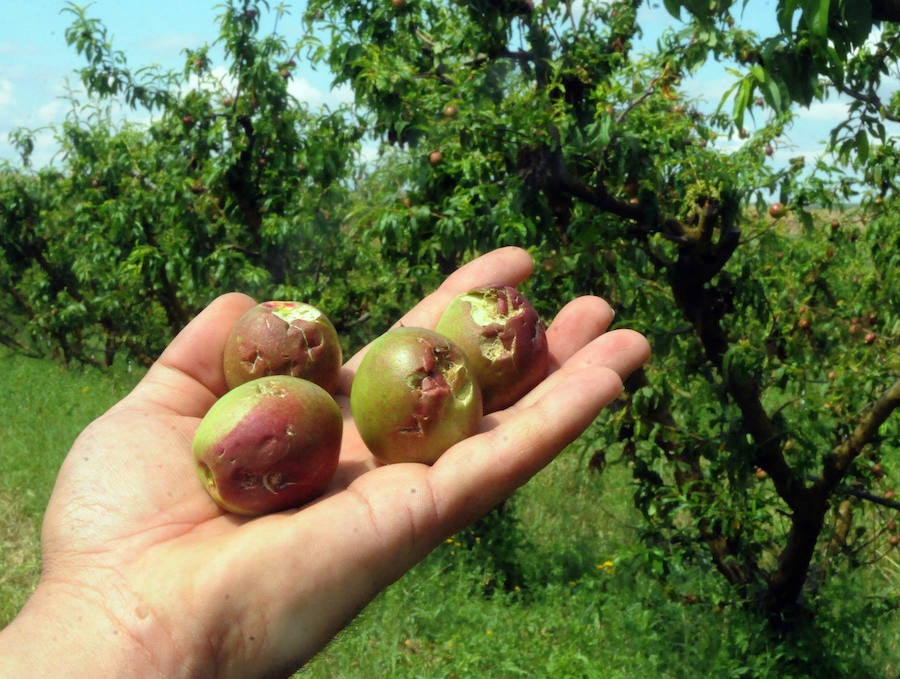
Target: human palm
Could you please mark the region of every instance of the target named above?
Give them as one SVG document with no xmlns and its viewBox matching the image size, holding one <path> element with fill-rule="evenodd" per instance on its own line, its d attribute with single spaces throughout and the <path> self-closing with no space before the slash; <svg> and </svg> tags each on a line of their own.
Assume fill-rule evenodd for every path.
<svg viewBox="0 0 900 679">
<path fill-rule="evenodd" d="M 596 297 L 578 298 L 561 310 L 547 331 L 552 375 L 514 406 L 484 418 L 481 433 L 454 446 L 433 467 L 417 464 L 376 465 L 353 425 L 347 395 L 361 352 L 344 365 L 338 401 L 346 419 L 339 468 L 325 496 L 300 509 L 250 519 L 223 513 L 207 495 L 197 477 L 189 446 L 200 419 L 226 388 L 221 365 L 221 348 L 232 325 L 255 301 L 235 293 L 217 299 L 175 339 L 133 392 L 92 424 L 77 439 L 63 465 L 45 519 L 43 538 L 44 575 L 36 593 L 15 623 L 23 630 L 52 614 L 52 625 L 81 644 L 73 663 L 83 656 L 93 660 L 94 676 L 128 667 L 130 673 L 169 676 L 285 676 L 322 648 L 363 606 L 449 535 L 479 517 L 532 476 L 574 439 L 621 390 L 621 380 L 647 358 L 646 340 L 630 330 L 605 332 L 613 317 L 609 306 Z M 406 326 L 433 327 L 451 297 L 471 287 L 499 282 L 517 285 L 531 272 L 531 261 L 523 251 L 511 247 L 488 254 L 461 269 L 399 321 Z"/>
</svg>

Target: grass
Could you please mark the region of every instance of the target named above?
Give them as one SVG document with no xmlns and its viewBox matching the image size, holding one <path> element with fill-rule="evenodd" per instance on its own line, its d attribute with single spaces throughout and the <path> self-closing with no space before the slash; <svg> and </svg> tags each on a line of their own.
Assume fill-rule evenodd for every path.
<svg viewBox="0 0 900 679">
<path fill-rule="evenodd" d="M 0 400 L 0 534 L 0 627 L 5 626 L 27 599 L 37 582 L 40 567 L 39 554 L 40 525 L 44 509 L 49 499 L 57 472 L 71 444 L 82 429 L 128 391 L 138 378 L 123 365 L 108 373 L 86 369 L 69 370 L 52 362 L 0 352 L 0 373 L 2 377 L 4 398 Z"/>
<path fill-rule="evenodd" d="M 335 677 L 624 677 L 855 677 L 876 679 L 900 676 L 897 611 L 869 610 L 863 601 L 842 601 L 851 582 L 835 583 L 835 609 L 829 608 L 795 639 L 778 639 L 768 632 L 764 621 L 738 604 L 709 564 L 691 564 L 664 583 L 651 576 L 635 548 L 637 519 L 630 503 L 630 469 L 612 464 L 602 475 L 586 474 L 582 460 L 573 455 L 564 455 L 521 490 L 513 503 L 515 522 L 503 515 L 492 517 L 514 536 L 499 548 L 517 554 L 522 585 L 498 587 L 497 565 L 464 536 L 450 540 L 376 600 L 328 648 L 295 676 L 299 679 Z"/>
<path fill-rule="evenodd" d="M 605 677 L 854 677 L 878 679 L 900 676 L 900 616 L 875 595 L 898 584 L 886 582 L 880 569 L 863 569 L 832 578 L 822 598 L 828 602 L 799 634 L 788 639 L 774 637 L 759 618 L 738 603 L 708 563 L 671 563 L 672 575 L 664 584 L 654 574 L 638 539 L 639 522 L 631 500 L 631 471 L 613 460 L 602 474 L 587 471 L 587 459 L 570 450 L 531 481 L 501 510 L 451 539 L 376 599 L 334 642 L 297 674 L 298 679 L 342 677 Z M 0 592 L 0 627 L 12 618 L 35 586 L 39 571 L 39 526 L 59 465 L 79 430 L 126 392 L 139 377 L 122 365 L 110 373 L 64 369 L 45 361 L 0 354 L 7 398 L 0 402 Z"/>
</svg>

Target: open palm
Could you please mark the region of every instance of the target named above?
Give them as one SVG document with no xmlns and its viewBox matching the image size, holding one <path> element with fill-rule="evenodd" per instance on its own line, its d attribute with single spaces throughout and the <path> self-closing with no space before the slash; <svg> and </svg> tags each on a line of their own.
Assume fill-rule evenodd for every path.
<svg viewBox="0 0 900 679">
<path fill-rule="evenodd" d="M 598 412 L 620 392 L 622 379 L 648 357 L 647 343 L 639 334 L 626 330 L 606 331 L 614 315 L 606 303 L 595 297 L 577 298 L 561 310 L 548 329 L 552 374 L 514 407 L 484 418 L 481 433 L 454 446 L 433 466 L 410 464 L 376 466 L 352 422 L 346 397 L 363 350 L 344 365 L 338 401 L 346 417 L 340 465 L 327 495 L 301 509 L 249 519 L 223 513 L 206 494 L 196 474 L 189 446 L 200 419 L 226 388 L 221 365 L 222 344 L 233 323 L 255 301 L 235 293 L 217 299 L 176 338 L 132 393 L 89 426 L 75 442 L 62 468 L 45 519 L 43 538 L 44 574 L 35 595 L 7 632 L 21 635 L 49 615 L 54 629 L 79 651 L 65 660 L 72 668 L 84 659 L 97 677 L 127 667 L 130 673 L 169 676 L 285 676 L 317 652 L 370 600 L 456 530 L 478 518 L 536 473 L 595 418 Z M 399 321 L 405 325 L 432 327 L 451 298 L 466 289 L 490 283 L 518 284 L 531 272 L 531 261 L 523 250 L 508 248 L 489 253 L 462 268 Z M 43 661 L 54 661 L 52 647 Z"/>
</svg>

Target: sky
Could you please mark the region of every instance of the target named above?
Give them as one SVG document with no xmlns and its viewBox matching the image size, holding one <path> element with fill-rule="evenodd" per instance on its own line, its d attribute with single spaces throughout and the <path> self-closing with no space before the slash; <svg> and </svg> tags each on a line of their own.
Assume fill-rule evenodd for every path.
<svg viewBox="0 0 900 679">
<path fill-rule="evenodd" d="M 32 159 L 34 167 L 42 167 L 52 160 L 55 150 L 51 128 L 64 120 L 70 105 L 63 98 L 67 91 L 67 82 L 74 88 L 80 84 L 75 70 L 83 63 L 74 50 L 65 44 L 65 29 L 72 23 L 73 15 L 62 10 L 67 4 L 62 0 L 0 0 L 3 18 L 0 28 L 0 162 L 7 160 L 17 163 L 18 155 L 7 137 L 12 130 L 23 127 L 39 131 Z M 179 70 L 185 61 L 182 50 L 213 42 L 217 34 L 218 0 L 155 0 L 151 2 L 132 0 L 95 0 L 89 5 L 88 16 L 100 19 L 107 29 L 115 48 L 124 52 L 131 68 L 154 64 Z M 834 102 L 815 105 L 803 113 L 803 121 L 792 129 L 776 150 L 773 162 L 785 162 L 797 155 L 816 156 L 832 125 L 839 120 L 844 106 Z M 291 83 L 293 94 L 313 106 L 337 99 L 349 99 L 349 91 L 330 92 L 329 73 L 315 71 L 301 63 Z M 713 106 L 732 80 L 720 67 L 712 65 L 683 87 L 690 94 L 704 97 L 708 105 Z M 775 0 L 751 0 L 749 7 L 739 19 L 740 24 L 766 35 L 773 31 Z M 659 7 L 647 11 L 642 20 L 648 35 L 673 21 L 658 2 Z M 302 0 L 293 4 L 293 21 L 282 21 L 281 30 L 289 42 L 299 37 Z M 291 34 L 291 25 L 296 26 L 297 34 Z"/>
</svg>

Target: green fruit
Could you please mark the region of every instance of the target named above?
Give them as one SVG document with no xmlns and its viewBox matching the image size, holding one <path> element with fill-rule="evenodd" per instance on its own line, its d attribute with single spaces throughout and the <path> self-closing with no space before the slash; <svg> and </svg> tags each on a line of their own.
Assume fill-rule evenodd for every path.
<svg viewBox="0 0 900 679">
<path fill-rule="evenodd" d="M 462 350 L 446 338 L 430 330 L 420 328 L 400 327 L 388 331 L 371 344 L 354 377 L 350 399 L 351 409 L 361 437 L 374 456 L 383 463 L 408 462 L 432 463 L 451 446 L 478 431 L 482 413 L 481 392 Z"/>
<path fill-rule="evenodd" d="M 192 449 L 200 477 L 208 493 L 226 511 L 248 515 L 262 514 L 300 506 L 321 495 L 329 484 L 337 468 L 342 436 L 343 419 L 340 409 L 332 397 L 322 387 L 303 379 L 281 375 L 261 378 L 242 384 L 223 395 L 212 407 L 201 421 L 194 438 Z"/>
<path fill-rule="evenodd" d="M 475 289 L 457 297 L 450 303 L 437 324 L 436 331 L 444 335 L 460 346 L 466 354 L 481 388 L 485 413 L 493 412 L 513 404 L 545 378 L 549 368 L 549 351 L 544 327 L 535 309 L 528 299 L 512 286 L 493 285 Z"/>
<path fill-rule="evenodd" d="M 223 368 L 229 389 L 259 377 L 282 374 L 307 379 L 317 384 L 330 393 L 336 392 L 342 361 L 342 352 L 337 332 L 327 316 L 314 306 L 305 303 L 292 301 L 266 301 L 248 310 L 236 323 L 226 341 L 223 357 Z"/>
</svg>

